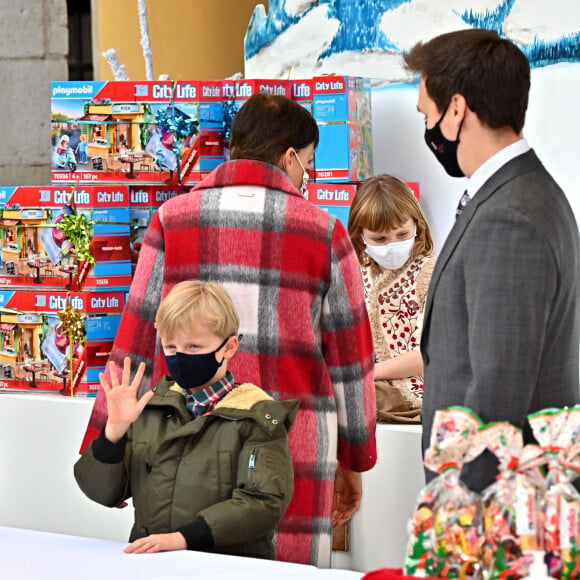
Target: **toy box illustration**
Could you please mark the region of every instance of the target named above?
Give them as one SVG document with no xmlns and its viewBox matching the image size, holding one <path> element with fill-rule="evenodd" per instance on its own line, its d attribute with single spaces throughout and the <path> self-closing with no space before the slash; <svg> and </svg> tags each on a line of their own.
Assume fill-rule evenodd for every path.
<svg viewBox="0 0 580 580">
<path fill-rule="evenodd" d="M 359 183 L 331 183 L 312 182 L 308 184 L 308 191 L 305 197 L 311 202 L 340 220 L 347 230 L 350 208 Z M 419 184 L 416 182 L 405 182 L 412 194 L 419 200 Z"/>
<path fill-rule="evenodd" d="M 69 293 L 60 291 L 8 290 L 0 290 L 0 390 L 39 391 L 59 391 L 66 395 L 85 395 L 96 394 L 99 382 L 98 374 L 103 371 L 119 325 L 124 302 L 124 292 Z M 77 324 L 74 329 L 70 326 L 71 316 Z"/>
<path fill-rule="evenodd" d="M 153 215 L 164 202 L 180 194 L 180 189 L 169 186 L 158 185 L 160 186 L 146 185 L 142 186 L 129 187 L 130 207 L 131 249 L 131 260 L 132 272 L 134 272 L 146 231 Z"/>
<path fill-rule="evenodd" d="M 51 115 L 52 181 L 60 183 L 119 182 L 124 180 L 144 183 L 177 183 L 198 181 L 223 159 L 221 104 L 221 81 L 76 81 L 51 83 Z M 203 160 L 206 153 L 198 141 L 202 132 L 209 133 L 205 141 L 220 141 L 220 146 L 210 152 L 211 160 Z M 203 119 L 203 132 L 199 131 Z"/>
<path fill-rule="evenodd" d="M 131 282 L 129 192 L 125 186 L 91 186 L 67 187 L 18 186 L 14 187 L 0 187 L 0 285 L 12 287 L 36 287 L 65 289 L 76 291 L 113 287 L 128 289 Z"/>
</svg>

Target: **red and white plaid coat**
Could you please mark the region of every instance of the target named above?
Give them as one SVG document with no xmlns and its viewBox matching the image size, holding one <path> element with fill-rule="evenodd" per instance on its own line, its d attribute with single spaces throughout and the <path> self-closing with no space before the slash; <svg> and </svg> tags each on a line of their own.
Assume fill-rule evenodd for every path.
<svg viewBox="0 0 580 580">
<path fill-rule="evenodd" d="M 371 469 L 376 461 L 375 427 L 376 409 L 373 376 L 373 344 L 365 305 L 359 265 L 344 226 L 336 219 L 307 201 L 279 168 L 261 162 L 242 160 L 225 162 L 191 192 L 167 201 L 155 214 L 145 237 L 135 276 L 110 358 L 120 364 L 125 355 L 148 365 L 141 392 L 151 388 L 167 371 L 153 322 L 160 301 L 176 283 L 188 279 L 200 279 L 221 284 L 231 295 L 241 318 L 239 351 L 227 365 L 237 381 L 259 384 L 276 399 L 300 399 L 298 417 L 289 438 L 295 473 L 295 493 L 277 532 L 277 559 L 328 567 L 331 553 L 331 507 L 336 460 L 347 469 L 361 472 Z M 106 399 L 99 390 L 83 443 L 83 450 L 106 422 Z"/>
</svg>

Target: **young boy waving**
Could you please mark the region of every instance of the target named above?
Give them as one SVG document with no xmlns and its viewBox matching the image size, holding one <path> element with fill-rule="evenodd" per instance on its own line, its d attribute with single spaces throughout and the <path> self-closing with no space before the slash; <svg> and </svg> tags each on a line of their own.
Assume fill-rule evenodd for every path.
<svg viewBox="0 0 580 580">
<path fill-rule="evenodd" d="M 136 516 L 126 553 L 138 553 L 188 549 L 274 559 L 274 530 L 289 504 L 293 491 L 293 473 L 287 438 L 298 408 L 298 401 L 276 401 L 254 384 L 237 385 L 226 366 L 237 350 L 239 319 L 229 295 L 218 285 L 195 280 L 178 283 L 160 304 L 155 321 L 169 372 L 157 385 L 138 400 L 136 395 L 146 367 L 141 364 L 130 382 L 131 361 L 126 357 L 120 380 L 115 364 L 109 363 L 110 385 L 102 373 L 100 379 L 107 398 L 108 420 L 99 437 L 92 442 L 75 465 L 75 477 L 82 491 L 92 500 L 112 508 L 132 496 Z"/>
</svg>

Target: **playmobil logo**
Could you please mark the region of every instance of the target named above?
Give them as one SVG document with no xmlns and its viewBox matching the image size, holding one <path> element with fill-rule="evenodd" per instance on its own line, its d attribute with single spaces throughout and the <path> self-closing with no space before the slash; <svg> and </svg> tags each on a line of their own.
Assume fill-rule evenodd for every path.
<svg viewBox="0 0 580 580">
<path fill-rule="evenodd" d="M 69 86 L 58 85 L 52 88 L 52 97 L 60 96 L 64 95 L 65 96 L 76 95 L 85 96 L 93 94 L 94 87 L 91 85 Z"/>
<path fill-rule="evenodd" d="M 316 199 L 320 201 L 342 201 L 349 202 L 349 192 L 343 189 L 337 190 L 332 190 L 324 188 L 316 189 Z"/>
<path fill-rule="evenodd" d="M 193 99 L 197 98 L 197 88 L 195 85 L 187 84 L 176 84 L 175 87 L 174 98 L 179 99 Z M 160 85 L 154 84 L 152 88 L 152 97 L 156 99 L 171 99 L 172 95 L 172 87 L 169 85 Z"/>
<path fill-rule="evenodd" d="M 311 95 L 311 86 L 307 83 L 294 83 L 292 86 L 292 97 L 296 99 L 297 98 L 309 98 Z"/>
<path fill-rule="evenodd" d="M 67 204 L 71 201 L 72 192 L 64 190 L 58 190 L 58 189 L 54 191 L 54 204 Z M 88 205 L 90 202 L 90 194 L 85 190 L 76 190 L 74 193 L 74 204 L 83 204 Z"/>
<path fill-rule="evenodd" d="M 318 91 L 341 91 L 341 92 L 345 91 L 345 83 L 339 80 L 335 80 L 337 81 L 332 81 L 328 82 L 324 81 L 317 81 L 315 84 L 315 90 Z"/>
</svg>

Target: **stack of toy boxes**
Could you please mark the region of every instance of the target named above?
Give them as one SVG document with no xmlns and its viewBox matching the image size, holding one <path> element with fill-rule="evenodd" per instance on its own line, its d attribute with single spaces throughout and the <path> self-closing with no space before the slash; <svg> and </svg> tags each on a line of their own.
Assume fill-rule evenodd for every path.
<svg viewBox="0 0 580 580">
<path fill-rule="evenodd" d="M 313 115 L 319 127 L 320 139 L 315 155 L 315 181 L 355 183 L 364 180 L 373 174 L 372 136 L 372 119 L 370 93 L 370 81 L 359 77 L 339 76 L 328 76 L 314 77 Z"/>
<path fill-rule="evenodd" d="M 54 390 L 62 389 L 65 382 L 77 392 L 86 394 L 95 388 L 112 344 L 124 304 L 124 296 L 131 282 L 129 215 L 129 192 L 124 186 L 48 186 L 44 187 L 0 187 L 0 281 L 1 287 L 0 334 L 0 388 Z M 76 248 L 58 227 L 59 222 L 65 223 L 67 215 L 83 216 L 92 232 L 88 249 L 95 262 L 79 261 Z M 66 325 L 57 315 L 68 304 L 86 317 L 83 323 L 86 337 L 86 345 L 74 344 L 71 351 Z M 72 384 L 70 374 L 70 360 L 74 364 Z"/>
<path fill-rule="evenodd" d="M 188 169 L 193 169 L 195 165 L 190 159 L 192 150 L 200 150 L 193 145 L 199 128 L 199 82 L 143 81 L 80 81 L 76 82 L 52 82 L 51 87 L 51 124 L 53 168 L 52 183 L 100 182 L 105 183 L 159 183 L 178 178 L 183 168 L 177 164 L 188 159 Z"/>
<path fill-rule="evenodd" d="M 132 272 L 134 273 L 137 262 L 146 231 L 153 216 L 162 203 L 178 195 L 180 190 L 171 186 L 155 185 L 146 185 L 140 186 L 136 185 L 129 188 L 130 205 L 131 251 L 131 258 Z"/>
</svg>

